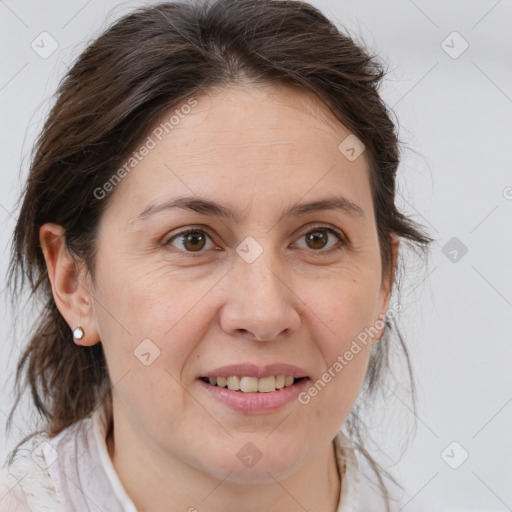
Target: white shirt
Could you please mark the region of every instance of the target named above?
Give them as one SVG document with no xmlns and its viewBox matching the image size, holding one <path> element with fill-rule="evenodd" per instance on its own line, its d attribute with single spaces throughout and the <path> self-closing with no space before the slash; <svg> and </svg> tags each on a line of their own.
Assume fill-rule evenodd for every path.
<svg viewBox="0 0 512 512">
<path fill-rule="evenodd" d="M 12 464 L 0 471 L 0 512 L 137 512 L 116 473 L 108 452 L 106 442 L 108 423 L 105 409 L 101 407 L 95 410 L 90 417 L 78 421 L 53 438 L 39 434 L 30 439 L 20 447 Z M 336 459 L 342 483 L 337 512 L 371 512 L 384 511 L 385 507 L 374 487 L 364 485 L 362 490 L 358 462 L 352 441 L 340 430 L 334 440 Z"/>
</svg>

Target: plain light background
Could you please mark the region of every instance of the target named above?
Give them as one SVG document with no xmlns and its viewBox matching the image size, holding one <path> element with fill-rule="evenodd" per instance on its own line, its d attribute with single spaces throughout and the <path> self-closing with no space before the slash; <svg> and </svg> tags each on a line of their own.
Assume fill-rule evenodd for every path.
<svg viewBox="0 0 512 512">
<path fill-rule="evenodd" d="M 378 449 L 386 453 L 387 467 L 407 488 L 403 511 L 407 512 L 419 500 L 451 506 L 455 510 L 512 511 L 512 340 L 510 324 L 512 317 L 512 1 L 472 0 L 443 1 L 313 0 L 314 5 L 387 62 L 390 71 L 381 93 L 398 117 L 401 137 L 405 144 L 399 171 L 398 205 L 426 227 L 436 240 L 425 268 L 417 260 L 406 279 L 401 299 L 405 311 L 399 322 L 411 354 L 418 388 L 417 432 L 401 455 L 408 427 L 414 419 L 406 389 L 390 391 L 390 405 L 381 405 L 389 419 L 381 424 L 373 415 Z M 6 440 L 3 430 L 13 399 L 13 370 L 38 309 L 27 307 L 13 313 L 4 287 L 11 235 L 17 211 L 15 203 L 27 173 L 31 146 L 48 111 L 57 83 L 84 47 L 111 22 L 143 2 L 88 1 L 48 2 L 0 0 L 0 41 L 1 45 L 0 88 L 1 128 L 0 246 L 1 298 L 0 456 L 2 461 L 21 435 L 30 431 L 27 403 L 16 417 L 12 436 Z M 41 57 L 43 37 L 46 52 L 59 45 L 51 55 Z M 17 332 L 12 331 L 13 315 L 19 315 Z"/>
</svg>

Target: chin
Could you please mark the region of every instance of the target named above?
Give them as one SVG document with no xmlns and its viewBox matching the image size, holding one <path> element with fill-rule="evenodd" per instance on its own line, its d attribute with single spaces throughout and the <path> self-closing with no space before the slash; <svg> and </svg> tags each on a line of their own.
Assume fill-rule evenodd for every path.
<svg viewBox="0 0 512 512">
<path fill-rule="evenodd" d="M 258 448 L 256 443 L 249 442 L 237 443 L 236 450 L 231 447 L 218 454 L 212 454 L 209 464 L 203 464 L 203 469 L 215 477 L 238 484 L 266 484 L 287 478 L 300 468 L 300 454 L 296 448 L 290 446 L 289 452 L 270 447 L 264 447 Z"/>
</svg>

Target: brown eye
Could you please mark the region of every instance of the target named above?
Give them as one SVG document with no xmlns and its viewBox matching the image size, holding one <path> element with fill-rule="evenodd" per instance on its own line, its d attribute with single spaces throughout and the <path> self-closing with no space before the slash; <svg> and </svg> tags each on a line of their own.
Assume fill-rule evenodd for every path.
<svg viewBox="0 0 512 512">
<path fill-rule="evenodd" d="M 306 240 L 306 248 L 311 249 L 315 251 L 322 252 L 328 252 L 332 248 L 337 245 L 339 245 L 339 242 L 344 242 L 343 236 L 335 230 L 330 228 L 322 227 L 311 230 L 301 237 Z M 334 235 L 337 240 L 338 244 L 336 243 L 325 249 L 329 242 L 329 235 Z"/>
<path fill-rule="evenodd" d="M 169 245 L 176 240 L 182 244 L 182 248 L 187 252 L 202 252 L 200 251 L 206 247 L 207 241 L 210 237 L 204 231 L 196 229 L 183 231 L 172 237 L 167 241 L 165 245 Z"/>
<path fill-rule="evenodd" d="M 306 236 L 306 240 L 310 248 L 317 249 L 323 249 L 328 242 L 328 234 L 324 231 L 316 231 L 308 233 L 304 236 Z"/>
</svg>

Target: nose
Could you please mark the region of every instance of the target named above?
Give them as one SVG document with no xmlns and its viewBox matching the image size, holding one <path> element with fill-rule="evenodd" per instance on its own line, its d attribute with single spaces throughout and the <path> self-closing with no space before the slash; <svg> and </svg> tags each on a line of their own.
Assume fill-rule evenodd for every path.
<svg viewBox="0 0 512 512">
<path fill-rule="evenodd" d="M 283 270 L 282 266 L 275 263 L 264 251 L 255 261 L 249 263 L 238 257 L 231 271 L 227 277 L 229 283 L 225 289 L 226 299 L 220 314 L 220 323 L 223 330 L 233 337 L 244 338 L 257 341 L 271 341 L 280 339 L 298 331 L 300 324 L 300 316 L 297 308 L 301 302 L 286 279 L 288 273 Z"/>
</svg>

